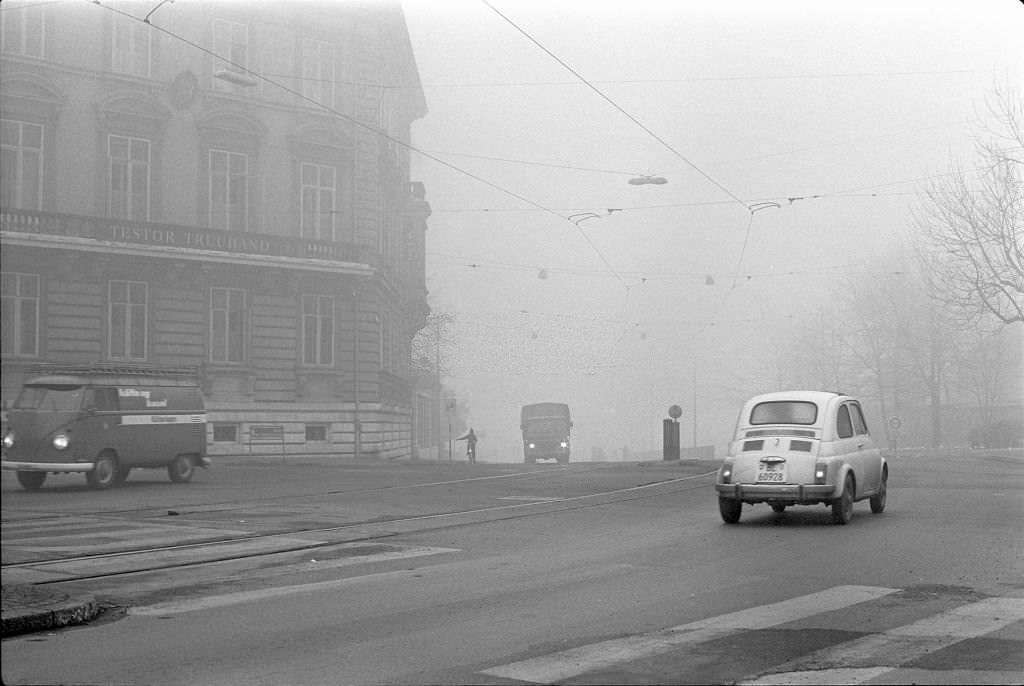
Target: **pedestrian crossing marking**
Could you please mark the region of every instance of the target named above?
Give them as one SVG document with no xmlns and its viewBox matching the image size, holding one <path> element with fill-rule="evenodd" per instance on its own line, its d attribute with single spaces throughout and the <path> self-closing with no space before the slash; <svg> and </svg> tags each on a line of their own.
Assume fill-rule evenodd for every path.
<svg viewBox="0 0 1024 686">
<path fill-rule="evenodd" d="M 775 603 L 717 616 L 655 632 L 614 639 L 508 664 L 482 671 L 487 675 L 534 683 L 554 683 L 589 672 L 632 660 L 650 657 L 688 645 L 702 643 L 742 631 L 763 629 L 880 598 L 900 591 L 894 588 L 849 585 L 841 586 Z"/>
<path fill-rule="evenodd" d="M 991 633 L 1019 621 L 1024 621 L 1024 598 L 990 598 L 968 604 L 877 634 L 873 634 L 819 650 L 776 667 L 770 675 L 740 683 L 748 685 L 788 684 L 801 683 L 799 677 L 811 674 L 817 679 L 825 671 L 835 672 L 842 679 L 834 683 L 857 684 L 864 683 L 909 662 L 967 639 Z M 814 680 L 814 683 L 833 683 Z"/>
</svg>

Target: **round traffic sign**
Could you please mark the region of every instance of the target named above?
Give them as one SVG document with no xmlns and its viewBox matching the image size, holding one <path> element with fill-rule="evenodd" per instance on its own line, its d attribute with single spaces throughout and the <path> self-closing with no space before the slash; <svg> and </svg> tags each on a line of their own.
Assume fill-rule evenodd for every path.
<svg viewBox="0 0 1024 686">
<path fill-rule="evenodd" d="M 681 416 L 682 412 L 681 407 L 677 405 L 672 405 L 668 411 L 669 416 L 673 419 L 677 419 Z"/>
</svg>

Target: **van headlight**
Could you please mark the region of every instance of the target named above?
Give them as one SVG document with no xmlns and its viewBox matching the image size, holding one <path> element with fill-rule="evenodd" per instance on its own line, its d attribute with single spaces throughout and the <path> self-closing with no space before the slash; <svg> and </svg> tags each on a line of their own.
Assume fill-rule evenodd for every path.
<svg viewBox="0 0 1024 686">
<path fill-rule="evenodd" d="M 568 446 L 568 442 L 566 441 L 562 441 L 560 445 L 562 449 L 563 448 L 567 448 Z"/>
<path fill-rule="evenodd" d="M 2 440 L 2 444 L 5 449 L 9 449 L 13 447 L 15 443 L 15 437 L 13 432 L 9 432 L 5 434 Z"/>
<path fill-rule="evenodd" d="M 528 448 L 531 449 L 535 449 L 536 446 L 535 443 L 531 442 L 528 444 Z"/>
<path fill-rule="evenodd" d="M 59 450 L 63 450 L 67 449 L 70 443 L 69 437 L 66 434 L 60 433 L 54 436 L 52 440 L 52 444 L 55 449 Z"/>
</svg>

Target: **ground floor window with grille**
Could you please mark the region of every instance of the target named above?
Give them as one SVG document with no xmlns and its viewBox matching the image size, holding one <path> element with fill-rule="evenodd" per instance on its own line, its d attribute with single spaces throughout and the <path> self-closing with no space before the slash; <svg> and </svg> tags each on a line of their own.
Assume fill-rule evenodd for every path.
<svg viewBox="0 0 1024 686">
<path fill-rule="evenodd" d="M 305 438 L 306 442 L 327 442 L 328 436 L 328 426 L 325 424 L 305 424 Z"/>
<path fill-rule="evenodd" d="M 236 443 L 238 440 L 238 425 L 226 423 L 214 423 L 213 428 L 213 441 L 216 443 Z"/>
</svg>

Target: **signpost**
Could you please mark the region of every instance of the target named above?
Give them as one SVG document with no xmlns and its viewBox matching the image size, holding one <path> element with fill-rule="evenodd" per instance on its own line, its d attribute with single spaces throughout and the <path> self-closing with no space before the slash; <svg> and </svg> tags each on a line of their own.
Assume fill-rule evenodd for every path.
<svg viewBox="0 0 1024 686">
<path fill-rule="evenodd" d="M 668 411 L 670 418 L 663 420 L 663 460 L 680 460 L 679 425 L 678 420 L 682 413 L 680 405 L 672 405 Z"/>
</svg>

